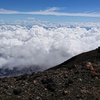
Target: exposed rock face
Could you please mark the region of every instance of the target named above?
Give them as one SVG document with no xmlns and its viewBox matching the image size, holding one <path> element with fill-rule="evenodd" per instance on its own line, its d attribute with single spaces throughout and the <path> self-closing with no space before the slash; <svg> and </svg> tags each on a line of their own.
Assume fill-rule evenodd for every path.
<svg viewBox="0 0 100 100">
<path fill-rule="evenodd" d="M 0 100 L 100 100 L 100 76 L 96 74 L 93 74 L 93 71 L 99 74 L 100 72 L 100 51 L 99 53 L 100 46 L 98 49 L 84 53 L 80 54 L 57 66 L 51 68 L 45 71 L 41 72 L 34 73 L 30 74 L 26 74 L 19 76 L 7 78 L 1 78 L 0 81 Z M 92 68 L 93 70 L 90 69 Z"/>
</svg>

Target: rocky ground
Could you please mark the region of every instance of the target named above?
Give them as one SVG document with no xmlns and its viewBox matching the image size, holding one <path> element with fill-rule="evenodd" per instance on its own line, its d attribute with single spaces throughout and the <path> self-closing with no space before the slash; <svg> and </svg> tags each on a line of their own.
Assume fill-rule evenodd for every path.
<svg viewBox="0 0 100 100">
<path fill-rule="evenodd" d="M 0 100 L 100 100 L 100 47 L 96 49 L 76 56 L 61 64 L 57 66 L 51 68 L 45 71 L 41 72 L 34 73 L 30 74 L 26 74 L 19 76 L 7 78 L 8 77 L 2 78 L 0 80 Z"/>
</svg>

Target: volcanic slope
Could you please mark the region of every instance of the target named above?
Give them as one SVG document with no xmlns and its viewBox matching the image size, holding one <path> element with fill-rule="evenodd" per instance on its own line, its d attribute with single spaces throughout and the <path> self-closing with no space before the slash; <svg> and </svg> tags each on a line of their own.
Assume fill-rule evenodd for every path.
<svg viewBox="0 0 100 100">
<path fill-rule="evenodd" d="M 0 100 L 100 100 L 100 47 L 97 48 L 97 49 L 87 52 L 85 52 L 74 57 L 73 57 L 70 59 L 59 65 L 53 67 L 49 69 L 42 72 L 40 72 L 29 74 L 25 74 L 20 76 L 12 77 L 6 78 L 8 77 L 2 78 L 0 80 Z"/>
</svg>

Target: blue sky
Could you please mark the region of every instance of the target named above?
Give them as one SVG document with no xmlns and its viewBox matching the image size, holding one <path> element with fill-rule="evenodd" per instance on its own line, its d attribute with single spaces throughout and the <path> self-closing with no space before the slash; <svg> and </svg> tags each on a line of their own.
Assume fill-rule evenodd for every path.
<svg viewBox="0 0 100 100">
<path fill-rule="evenodd" d="M 0 0 L 0 20 L 10 21 L 21 20 L 25 20 L 30 19 L 46 21 L 55 22 L 100 22 L 100 0 Z"/>
</svg>

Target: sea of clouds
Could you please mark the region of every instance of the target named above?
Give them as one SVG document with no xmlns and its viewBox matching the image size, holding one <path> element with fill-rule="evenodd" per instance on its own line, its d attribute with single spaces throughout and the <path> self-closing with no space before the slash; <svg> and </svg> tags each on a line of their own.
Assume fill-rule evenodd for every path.
<svg viewBox="0 0 100 100">
<path fill-rule="evenodd" d="M 0 68 L 7 67 L 5 68 L 13 69 L 14 67 L 18 67 L 16 68 L 21 69 L 25 67 L 33 66 L 39 66 L 41 70 L 44 70 L 51 67 L 61 63 L 74 56 L 80 53 L 85 52 L 90 50 L 95 49 L 99 46 L 100 46 L 100 23 L 50 23 L 46 22 L 46 23 L 33 24 L 29 25 L 25 24 L 21 25 L 22 24 L 1 24 L 0 27 Z"/>
</svg>

